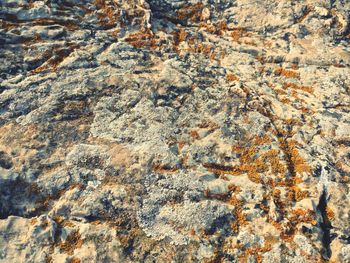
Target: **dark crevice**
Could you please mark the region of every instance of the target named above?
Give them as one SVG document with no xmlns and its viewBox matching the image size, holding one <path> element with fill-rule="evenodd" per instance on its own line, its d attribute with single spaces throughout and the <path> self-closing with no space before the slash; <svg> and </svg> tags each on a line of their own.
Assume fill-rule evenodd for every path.
<svg viewBox="0 0 350 263">
<path fill-rule="evenodd" d="M 350 244 L 350 236 L 348 236 L 342 235 L 342 237 L 341 235 L 339 239 L 343 241 L 344 243 L 349 244 Z"/>
<path fill-rule="evenodd" d="M 12 180 L 4 179 L 0 179 L 0 219 L 5 219 L 11 216 L 19 216 L 27 218 L 40 215 L 42 211 L 36 209 L 36 200 L 41 197 L 38 187 L 33 183 L 31 184 L 21 178 L 11 179 Z"/>
<path fill-rule="evenodd" d="M 6 169 L 10 169 L 13 165 L 12 161 L 9 155 L 8 156 L 5 152 L 1 151 L 0 152 L 0 167 Z"/>
<path fill-rule="evenodd" d="M 330 246 L 332 241 L 330 231 L 332 228 L 332 226 L 327 214 L 327 193 L 325 189 L 324 189 L 320 197 L 319 202 L 316 208 L 317 212 L 320 214 L 321 218 L 321 222 L 319 222 L 319 227 L 321 228 L 322 232 L 322 244 L 323 248 L 322 253 L 322 257 L 326 260 L 330 259 L 330 258 L 332 254 L 331 248 Z"/>
</svg>

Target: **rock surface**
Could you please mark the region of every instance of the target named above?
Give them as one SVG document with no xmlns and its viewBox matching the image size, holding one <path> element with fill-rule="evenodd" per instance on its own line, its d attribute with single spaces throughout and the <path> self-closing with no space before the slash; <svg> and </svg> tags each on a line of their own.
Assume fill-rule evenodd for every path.
<svg viewBox="0 0 350 263">
<path fill-rule="evenodd" d="M 349 1 L 231 0 L 214 1 L 136 0 L 0 0 L 0 262 L 52 263 L 111 262 L 350 262 L 350 256 L 350 76 L 350 5 Z"/>
</svg>

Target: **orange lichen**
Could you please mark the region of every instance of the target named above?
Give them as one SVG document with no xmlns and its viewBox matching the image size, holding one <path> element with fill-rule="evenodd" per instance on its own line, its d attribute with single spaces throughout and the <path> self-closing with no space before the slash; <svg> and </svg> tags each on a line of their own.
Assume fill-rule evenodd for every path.
<svg viewBox="0 0 350 263">
<path fill-rule="evenodd" d="M 78 29 L 79 29 L 80 26 L 78 26 L 80 25 L 72 22 L 64 22 L 63 25 L 70 31 L 74 31 Z"/>
<path fill-rule="evenodd" d="M 191 130 L 190 133 L 191 138 L 195 140 L 199 140 L 200 138 L 200 137 L 199 133 L 195 130 Z"/>
<path fill-rule="evenodd" d="M 41 186 L 40 188 L 37 183 L 33 182 L 35 183 L 30 184 L 28 191 L 30 195 L 34 194 L 35 195 L 39 194 L 41 190 Z"/>
<path fill-rule="evenodd" d="M 191 46 L 195 44 L 195 38 L 193 36 L 189 36 L 188 39 L 188 43 L 187 41 L 188 45 L 190 45 Z"/>
<path fill-rule="evenodd" d="M 57 24 L 61 25 L 65 27 L 69 30 L 75 30 L 79 28 L 79 24 L 74 22 L 68 21 L 62 21 L 46 18 L 38 18 L 33 20 L 32 19 L 31 23 L 33 26 L 36 25 L 45 26 L 49 25 L 53 25 Z"/>
<path fill-rule="evenodd" d="M 34 225 L 38 222 L 37 218 L 32 218 L 30 221 L 31 226 L 32 225 Z"/>
<path fill-rule="evenodd" d="M 196 53 L 203 54 L 209 57 L 211 60 L 216 59 L 217 55 L 217 53 L 214 45 L 208 42 L 203 42 L 199 39 L 194 36 L 188 35 L 190 36 L 186 36 L 186 38 L 188 48 L 184 50 L 191 53 Z M 179 41 L 176 36 L 176 38 L 173 47 L 176 52 L 178 52 L 177 42 Z"/>
<path fill-rule="evenodd" d="M 43 71 L 43 70 L 51 68 L 52 73 L 53 72 L 57 71 L 57 69 L 60 63 L 67 57 L 76 49 L 78 48 L 78 46 L 74 44 L 70 44 L 63 48 L 55 48 L 53 49 L 51 54 L 44 54 L 44 57 L 47 57 L 48 59 L 46 64 L 39 67 L 33 70 L 32 72 L 37 73 Z"/>
<path fill-rule="evenodd" d="M 267 60 L 265 56 L 261 55 L 257 55 L 256 58 L 261 64 L 265 64 L 266 60 Z"/>
<path fill-rule="evenodd" d="M 102 224 L 101 220 L 95 220 L 90 222 L 92 223 L 90 224 L 95 225 L 101 225 Z"/>
<path fill-rule="evenodd" d="M 276 228 L 276 229 L 281 231 L 282 229 L 282 224 L 279 222 L 277 222 L 273 220 L 269 220 L 269 221 L 271 224 L 272 225 Z"/>
<path fill-rule="evenodd" d="M 209 55 L 209 59 L 212 61 L 218 60 L 217 59 L 217 53 L 213 52 Z"/>
<path fill-rule="evenodd" d="M 62 226 L 67 227 L 73 227 L 76 225 L 72 222 L 67 220 L 64 220 L 63 224 L 62 222 Z"/>
<path fill-rule="evenodd" d="M 154 172 L 163 173 L 173 173 L 177 171 L 178 169 L 174 167 L 168 166 L 170 165 L 158 164 L 154 164 L 152 167 L 152 168 Z"/>
<path fill-rule="evenodd" d="M 65 241 L 60 243 L 59 245 L 60 249 L 60 251 L 69 254 L 67 255 L 72 255 L 75 249 L 77 249 L 81 247 L 83 243 L 83 241 L 81 238 L 81 236 L 78 230 L 74 230 L 68 235 Z"/>
<path fill-rule="evenodd" d="M 201 19 L 202 11 L 204 7 L 205 6 L 201 3 L 196 3 L 198 4 L 191 5 L 187 5 L 178 10 L 176 13 L 177 14 L 176 18 L 173 19 L 176 20 L 179 22 L 191 21 L 192 22 L 199 22 Z"/>
<path fill-rule="evenodd" d="M 276 69 L 274 73 L 279 76 L 283 76 L 287 78 L 298 78 L 296 79 L 300 78 L 300 74 L 296 72 L 291 70 L 287 70 L 282 68 L 277 68 L 279 69 Z"/>
<path fill-rule="evenodd" d="M 116 11 L 118 7 L 116 3 L 112 2 L 107 3 L 105 0 L 95 0 L 93 4 L 94 4 L 101 13 L 98 13 L 98 15 L 99 21 L 101 25 L 111 26 L 115 25 L 119 18 Z"/>
<path fill-rule="evenodd" d="M 35 34 L 34 37 L 26 38 L 22 41 L 22 44 L 27 45 L 38 43 L 42 41 L 41 35 L 39 34 Z"/>
<path fill-rule="evenodd" d="M 272 172 L 275 174 L 285 174 L 286 172 L 286 166 L 282 163 L 280 159 L 276 157 L 272 157 L 269 161 L 271 166 Z"/>
<path fill-rule="evenodd" d="M 203 28 L 208 32 L 212 34 L 215 34 L 220 36 L 224 34 L 224 33 L 227 29 L 227 23 L 225 21 L 221 21 L 216 24 L 200 23 L 199 27 L 202 28 Z"/>
<path fill-rule="evenodd" d="M 309 210 L 304 210 L 299 208 L 289 212 L 286 216 L 288 217 L 288 222 L 285 226 L 284 230 L 281 233 L 281 237 L 284 241 L 288 242 L 292 242 L 295 234 L 297 232 L 297 228 L 298 224 L 303 223 L 314 225 L 316 225 L 317 224 L 315 211 Z"/>
<path fill-rule="evenodd" d="M 198 43 L 200 44 L 195 45 L 195 46 L 190 48 L 188 51 L 196 53 L 201 53 L 207 55 L 209 55 L 211 52 L 213 48 L 214 47 L 210 44 Z"/>
<path fill-rule="evenodd" d="M 153 49 L 155 49 L 158 47 L 159 47 L 160 42 L 159 41 L 154 34 L 149 31 L 145 32 L 138 32 L 131 34 L 127 37 L 125 39 L 126 42 L 130 44 L 136 48 L 141 48 L 145 47 Z"/>
<path fill-rule="evenodd" d="M 293 70 L 298 70 L 299 68 L 298 64 L 297 63 L 293 63 L 291 67 Z"/>
<path fill-rule="evenodd" d="M 178 148 L 180 152 L 186 144 L 186 142 L 184 141 L 179 141 L 178 144 Z"/>
<path fill-rule="evenodd" d="M 230 73 L 226 75 L 226 80 L 230 82 L 233 81 L 239 80 L 239 78 L 232 73 Z"/>
<path fill-rule="evenodd" d="M 189 231 L 189 235 L 194 236 L 196 235 L 196 231 L 194 229 L 190 229 Z"/>
<path fill-rule="evenodd" d="M 291 158 L 291 162 L 292 161 L 294 165 L 294 169 L 296 173 L 301 173 L 305 172 L 307 173 L 311 173 L 312 169 L 311 168 L 306 162 L 304 158 L 300 155 L 296 147 L 297 143 L 296 141 L 290 141 L 288 144 L 288 146 L 287 153 L 290 154 Z"/>
<path fill-rule="evenodd" d="M 284 122 L 286 125 L 299 126 L 303 123 L 299 120 L 294 118 L 288 118 L 290 119 L 285 119 Z"/>
<path fill-rule="evenodd" d="M 38 73 L 47 69 L 49 69 L 49 66 L 47 65 L 43 65 L 41 66 L 40 66 L 36 68 L 33 70 L 31 71 L 34 73 Z"/>
<path fill-rule="evenodd" d="M 214 34 L 215 34 L 217 30 L 214 24 L 210 24 L 202 22 L 202 23 L 199 24 L 199 28 L 203 28 L 204 29 L 208 32 Z"/>
<path fill-rule="evenodd" d="M 304 106 L 298 108 L 298 110 L 299 110 L 303 113 L 305 114 L 312 115 L 316 112 L 306 107 L 302 107 Z"/>
<path fill-rule="evenodd" d="M 206 164 L 203 166 L 212 172 L 221 175 L 225 174 L 238 175 L 246 173 L 250 180 L 256 183 L 261 183 L 261 174 L 268 171 L 270 169 L 275 174 L 284 174 L 286 170 L 285 164 L 283 163 L 278 155 L 278 151 L 274 149 L 268 151 L 259 155 L 257 146 L 263 145 L 268 143 L 271 139 L 267 137 L 254 137 L 252 140 L 253 146 L 249 146 L 243 147 L 238 144 L 232 146 L 232 151 L 237 153 L 240 155 L 239 158 L 240 164 L 233 166 L 224 166 L 216 164 Z"/>
<path fill-rule="evenodd" d="M 241 206 L 242 204 L 242 202 L 235 196 L 237 195 L 232 195 L 231 200 L 230 198 L 229 204 L 235 206 Z"/>
<path fill-rule="evenodd" d="M 242 253 L 238 258 L 240 263 L 241 262 L 249 262 L 249 258 L 252 256 L 254 257 L 256 262 L 259 263 L 261 263 L 263 261 L 263 257 L 261 254 L 269 251 L 272 249 L 272 245 L 278 242 L 276 239 L 272 239 L 272 238 L 269 240 L 265 240 L 264 246 L 254 246 L 246 248 L 243 246 L 239 244 L 236 244 L 235 248 L 236 248 L 243 252 Z"/>
<path fill-rule="evenodd" d="M 261 136 L 249 137 L 239 143 L 232 146 L 232 151 L 238 155 L 239 165 L 233 165 L 205 164 L 204 167 L 220 176 L 226 174 L 239 175 L 246 174 L 250 180 L 256 183 L 264 184 L 269 190 L 259 206 L 267 215 L 269 215 L 270 208 L 268 204 L 272 200 L 276 206 L 276 210 L 281 218 L 277 222 L 268 216 L 267 220 L 281 232 L 281 238 L 287 242 L 292 242 L 299 223 L 303 223 L 316 224 L 315 216 L 312 211 L 304 210 L 291 210 L 295 203 L 300 201 L 309 196 L 309 192 L 301 189 L 298 185 L 303 180 L 297 175 L 304 172 L 311 173 L 311 168 L 299 152 L 300 143 L 290 139 L 295 133 L 289 129 L 285 130 L 278 128 L 281 124 L 275 121 L 274 117 L 267 114 L 273 123 L 275 128 L 270 130 L 277 138 L 279 149 L 273 148 L 265 152 L 260 152 L 263 148 L 262 145 L 270 144 L 273 138 L 268 136 Z M 247 223 L 246 218 L 243 213 L 243 204 L 235 195 L 235 185 L 230 192 L 232 196 L 228 203 L 235 206 L 234 214 L 237 221 L 231 225 L 233 231 L 238 232 L 240 227 Z M 295 118 L 282 121 L 282 127 L 296 126 L 300 124 Z M 281 187 L 285 188 L 283 196 L 281 190 L 275 187 Z M 274 178 L 268 178 L 269 172 L 273 173 Z"/>
<path fill-rule="evenodd" d="M 309 193 L 306 191 L 302 191 L 299 187 L 295 186 L 291 186 L 293 187 L 289 187 L 289 189 L 287 193 L 287 200 L 289 200 L 291 202 L 296 202 L 300 201 L 309 196 Z"/>
<path fill-rule="evenodd" d="M 240 163 L 243 165 L 247 165 L 251 163 L 252 160 L 253 162 L 254 157 L 257 153 L 257 148 L 254 146 L 250 147 L 248 147 L 244 149 L 241 153 L 240 159 Z"/>
<path fill-rule="evenodd" d="M 231 184 L 228 186 L 228 190 L 232 193 L 236 193 L 241 191 L 241 188 L 238 186 L 234 184 Z"/>
<path fill-rule="evenodd" d="M 264 43 L 264 47 L 269 48 L 271 48 L 273 44 L 273 42 L 272 41 L 264 40 L 263 43 Z"/>
<path fill-rule="evenodd" d="M 184 156 L 180 158 L 180 162 L 183 168 L 188 167 L 188 164 L 189 156 L 190 155 L 186 154 Z"/>
<path fill-rule="evenodd" d="M 285 104 L 290 104 L 291 103 L 291 99 L 290 101 L 287 97 L 284 97 L 280 99 L 281 102 Z"/>
<path fill-rule="evenodd" d="M 327 206 L 326 209 L 327 218 L 332 221 L 333 220 L 335 219 L 335 214 L 333 210 Z"/>
<path fill-rule="evenodd" d="M 227 25 L 226 21 L 220 21 L 217 26 L 219 28 L 220 32 L 220 35 L 223 31 L 227 30 Z"/>
<path fill-rule="evenodd" d="M 299 85 L 292 83 L 284 83 L 283 85 L 283 89 L 289 89 L 289 88 L 297 90 L 301 90 L 311 94 L 313 94 L 314 91 L 312 87 Z"/>
<path fill-rule="evenodd" d="M 260 183 L 261 181 L 261 179 L 259 173 L 255 172 L 248 172 L 248 174 L 247 175 L 250 180 L 255 183 Z"/>
<path fill-rule="evenodd" d="M 246 32 L 246 29 L 239 27 L 238 27 L 234 29 L 233 30 L 230 35 L 232 39 L 234 42 L 241 43 L 240 39 L 243 37 L 249 37 L 253 34 Z"/>
<path fill-rule="evenodd" d="M 229 201 L 229 204 L 235 206 L 233 213 L 235 218 L 235 219 L 231 224 L 231 229 L 232 229 L 234 233 L 238 233 L 240 227 L 244 226 L 248 224 L 247 221 L 246 216 L 243 214 L 242 201 L 241 201 L 234 195 L 233 194 Z"/>
<path fill-rule="evenodd" d="M 255 41 L 250 39 L 246 39 L 245 41 L 244 39 L 242 43 L 248 45 L 255 46 L 256 47 L 258 45 Z"/>
<path fill-rule="evenodd" d="M 73 189 L 76 188 L 82 189 L 84 187 L 83 185 L 79 183 L 76 183 L 71 185 L 67 188 L 63 189 L 59 191 L 55 194 L 54 195 L 44 196 L 38 199 L 37 198 L 36 204 L 37 204 L 40 206 L 36 209 L 44 209 L 48 207 L 49 207 L 50 203 L 52 200 L 56 200 L 60 198 L 62 196 L 68 191 Z"/>
<path fill-rule="evenodd" d="M 289 220 L 296 223 L 304 222 L 302 223 L 308 223 L 314 225 L 318 224 L 317 223 L 316 219 L 316 215 L 314 211 L 310 210 L 306 210 L 299 208 L 298 209 L 292 210 L 291 214 L 290 212 L 291 218 L 290 216 Z"/>
<path fill-rule="evenodd" d="M 225 202 L 229 201 L 230 199 L 230 197 L 228 193 L 217 194 L 211 193 L 210 192 L 207 188 L 204 192 L 204 196 L 209 199 L 214 199 L 219 200 Z"/>
<path fill-rule="evenodd" d="M 111 33 L 111 36 L 115 38 L 117 38 L 118 34 L 120 33 L 120 29 L 115 29 L 117 30 L 113 30 Z"/>
<path fill-rule="evenodd" d="M 309 173 L 312 171 L 311 167 L 307 164 L 304 158 L 300 155 L 298 149 L 297 150 L 297 146 L 301 145 L 296 141 L 294 140 L 284 140 L 283 138 L 279 138 L 279 143 L 280 147 L 284 153 L 287 160 L 287 164 L 289 167 L 290 171 L 293 175 L 294 176 L 298 173 L 302 173 L 304 172 Z M 289 136 L 293 134 L 294 133 L 289 132 Z M 284 131 L 279 131 L 282 132 Z"/>
<path fill-rule="evenodd" d="M 198 127 L 201 128 L 209 129 L 209 131 L 213 131 L 219 128 L 218 124 L 210 120 L 206 119 L 204 119 L 199 125 Z"/>
<path fill-rule="evenodd" d="M 232 146 L 231 148 L 232 152 L 239 152 L 243 149 L 241 145 L 238 143 L 233 145 Z"/>
<path fill-rule="evenodd" d="M 105 4 L 105 0 L 95 0 L 94 3 L 95 6 L 99 8 L 103 8 L 104 7 L 106 3 Z"/>
<path fill-rule="evenodd" d="M 66 262 L 68 263 L 79 263 L 82 261 L 78 258 L 75 257 L 71 258 L 71 259 Z"/>
<path fill-rule="evenodd" d="M 210 163 L 206 163 L 202 165 L 209 171 L 214 173 L 218 175 L 222 175 L 226 173 L 227 174 L 237 175 L 241 174 L 241 171 L 240 171 L 238 166 L 227 166 L 216 164 Z"/>
<path fill-rule="evenodd" d="M 271 143 L 271 140 L 269 136 L 265 135 L 263 136 L 254 136 L 253 140 L 253 144 L 256 145 L 262 145 Z"/>
<path fill-rule="evenodd" d="M 174 46 L 176 47 L 182 42 L 186 40 L 187 34 L 185 30 L 181 29 L 179 31 L 175 31 L 173 34 L 173 38 Z"/>
<path fill-rule="evenodd" d="M 64 217 L 62 216 L 54 216 L 53 219 L 57 224 L 61 227 L 64 221 Z"/>
<path fill-rule="evenodd" d="M 306 5 L 306 8 L 303 14 L 298 18 L 297 18 L 296 22 L 299 23 L 303 22 L 305 19 L 310 13 L 313 9 L 313 8 L 308 5 Z"/>
<path fill-rule="evenodd" d="M 270 165 L 273 174 L 285 174 L 286 170 L 286 166 L 285 165 L 278 155 L 278 151 L 275 149 L 270 149 L 270 150 L 264 153 L 263 153 L 261 157 L 264 162 L 268 162 Z"/>
<path fill-rule="evenodd" d="M 292 228 L 290 229 L 285 230 L 287 231 L 282 231 L 280 235 L 280 238 L 285 242 L 291 243 L 293 241 L 296 231 L 296 229 Z"/>
</svg>

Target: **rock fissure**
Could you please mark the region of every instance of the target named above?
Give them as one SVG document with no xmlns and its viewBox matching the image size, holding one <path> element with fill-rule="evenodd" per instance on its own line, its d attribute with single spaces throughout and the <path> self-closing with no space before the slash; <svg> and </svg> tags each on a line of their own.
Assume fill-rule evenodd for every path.
<svg viewBox="0 0 350 263">
<path fill-rule="evenodd" d="M 331 245 L 332 240 L 330 232 L 331 232 L 332 227 L 330 219 L 328 218 L 327 209 L 327 193 L 325 189 L 324 189 L 320 197 L 319 202 L 316 209 L 320 215 L 320 219 L 318 223 L 320 228 L 321 228 L 322 234 L 323 255 L 323 258 L 327 260 L 331 258 L 332 254 Z"/>
</svg>

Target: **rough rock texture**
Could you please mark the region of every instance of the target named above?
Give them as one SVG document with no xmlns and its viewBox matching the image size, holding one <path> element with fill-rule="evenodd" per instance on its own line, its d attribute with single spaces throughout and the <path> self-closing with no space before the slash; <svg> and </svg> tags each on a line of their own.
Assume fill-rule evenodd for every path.
<svg viewBox="0 0 350 263">
<path fill-rule="evenodd" d="M 50 263 L 115 262 L 350 262 L 350 256 L 350 21 L 350 2 L 343 0 L 326 1 L 316 0 L 207 0 L 203 1 L 147 0 L 0 0 L 0 262 Z"/>
</svg>

